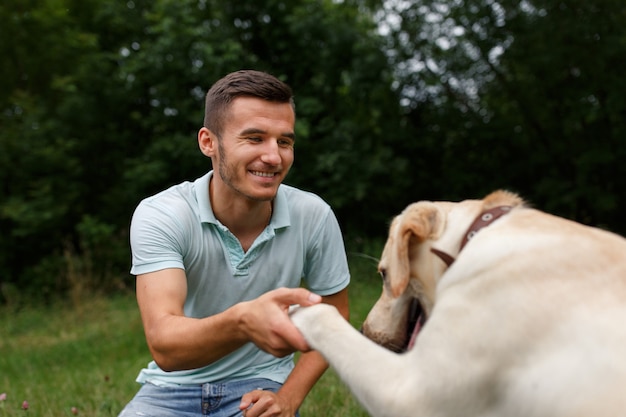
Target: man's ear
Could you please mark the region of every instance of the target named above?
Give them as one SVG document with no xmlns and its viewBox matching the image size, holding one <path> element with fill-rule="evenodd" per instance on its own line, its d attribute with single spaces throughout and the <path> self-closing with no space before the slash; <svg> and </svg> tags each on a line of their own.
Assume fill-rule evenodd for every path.
<svg viewBox="0 0 626 417">
<path fill-rule="evenodd" d="M 204 155 L 210 158 L 217 154 L 217 146 L 218 148 L 217 140 L 217 136 L 206 127 L 202 127 L 198 132 L 198 144 L 201 151 Z"/>
</svg>

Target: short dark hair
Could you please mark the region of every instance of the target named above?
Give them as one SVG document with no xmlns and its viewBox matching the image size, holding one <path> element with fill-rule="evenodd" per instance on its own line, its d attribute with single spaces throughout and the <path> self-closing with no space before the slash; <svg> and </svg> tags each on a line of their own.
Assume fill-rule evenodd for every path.
<svg viewBox="0 0 626 417">
<path fill-rule="evenodd" d="M 205 107 L 204 126 L 217 135 L 221 136 L 224 123 L 224 119 L 232 101 L 238 97 L 254 97 L 274 102 L 283 103 L 290 103 L 295 113 L 295 107 L 292 90 L 288 85 L 272 75 L 264 72 L 252 70 L 241 70 L 229 74 L 220 79 L 211 87 L 207 93 L 205 101 Z"/>
</svg>

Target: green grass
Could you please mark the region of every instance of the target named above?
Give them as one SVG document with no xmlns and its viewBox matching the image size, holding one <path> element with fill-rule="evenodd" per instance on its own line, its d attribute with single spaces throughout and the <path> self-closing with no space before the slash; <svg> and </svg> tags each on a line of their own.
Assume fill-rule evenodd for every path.
<svg viewBox="0 0 626 417">
<path fill-rule="evenodd" d="M 52 306 L 0 309 L 0 395 L 5 392 L 6 400 L 0 400 L 0 416 L 56 417 L 73 415 L 72 408 L 76 408 L 78 416 L 105 417 L 116 416 L 140 386 L 134 381 L 138 372 L 150 359 L 133 293 L 109 298 L 94 297 L 77 305 L 59 302 Z M 303 417 L 324 415 L 331 416 L 363 417 L 368 416 L 330 369 L 313 389 L 300 410 Z M 379 294 L 380 284 L 375 269 L 375 261 L 352 253 L 349 257 L 353 279 L 350 291 L 353 326 L 359 327 Z M 29 409 L 25 412 L 21 406 L 24 400 L 28 401 Z M 372 255 L 379 256 L 380 250 Z"/>
</svg>

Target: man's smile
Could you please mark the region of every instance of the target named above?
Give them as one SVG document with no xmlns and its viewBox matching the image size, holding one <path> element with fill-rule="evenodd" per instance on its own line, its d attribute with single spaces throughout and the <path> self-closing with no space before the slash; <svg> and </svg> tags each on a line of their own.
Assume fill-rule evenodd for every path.
<svg viewBox="0 0 626 417">
<path fill-rule="evenodd" d="M 271 178 L 278 174 L 276 173 L 271 172 L 255 171 L 250 171 L 251 174 L 257 176 L 266 177 Z"/>
</svg>

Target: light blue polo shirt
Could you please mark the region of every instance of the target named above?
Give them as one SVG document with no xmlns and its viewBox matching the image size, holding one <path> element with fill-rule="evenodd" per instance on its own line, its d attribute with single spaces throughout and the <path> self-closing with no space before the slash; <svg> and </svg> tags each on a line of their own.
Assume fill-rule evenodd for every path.
<svg viewBox="0 0 626 417">
<path fill-rule="evenodd" d="M 133 216 L 130 232 L 132 255 L 131 274 L 138 275 L 169 268 L 185 269 L 189 291 L 184 306 L 185 316 L 199 318 L 217 314 L 237 303 L 253 299 L 273 289 L 281 287 L 299 288 L 303 279 L 310 290 L 321 295 L 331 295 L 347 287 L 350 280 L 342 234 L 331 208 L 318 196 L 283 184 L 279 188 L 273 204 L 273 212 L 270 223 L 245 254 L 239 242 L 230 231 L 214 217 L 208 193 L 212 171 L 195 181 L 181 183 L 144 200 L 138 206 Z M 136 378 L 139 383 L 150 382 L 160 386 L 211 383 L 261 377 L 283 383 L 293 368 L 293 356 L 277 358 L 260 350 L 253 343 L 248 343 L 227 356 L 205 367 L 193 370 L 166 372 L 160 369 L 153 360 Z"/>
</svg>

